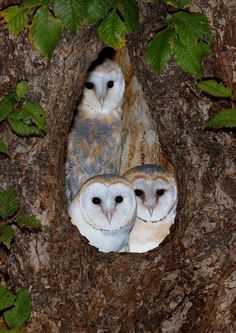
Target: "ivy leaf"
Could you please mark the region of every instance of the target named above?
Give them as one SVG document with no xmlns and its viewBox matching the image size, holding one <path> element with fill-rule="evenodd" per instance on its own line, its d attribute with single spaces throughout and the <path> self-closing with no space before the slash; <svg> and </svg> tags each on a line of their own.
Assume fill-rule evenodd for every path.
<svg viewBox="0 0 236 333">
<path fill-rule="evenodd" d="M 206 42 L 211 42 L 211 32 L 209 24 L 206 16 L 194 13 L 188 13 L 183 11 L 179 11 L 175 13 L 167 16 L 167 22 L 169 26 L 175 29 L 182 43 L 186 45 L 191 46 L 195 43 L 196 45 L 199 41 L 203 40 Z"/>
<path fill-rule="evenodd" d="M 214 80 L 206 80 L 202 81 L 197 84 L 198 88 L 211 95 L 215 97 L 230 97 L 232 96 L 232 92 L 230 88 L 225 87 L 222 83 L 219 83 Z"/>
<path fill-rule="evenodd" d="M 18 83 L 17 82 L 16 89 L 16 94 L 15 98 L 17 102 L 21 100 L 25 95 L 28 88 L 28 83 L 25 81 L 23 80 Z"/>
<path fill-rule="evenodd" d="M 7 289 L 0 285 L 0 311 L 4 310 L 14 305 L 15 300 L 15 296 Z"/>
<path fill-rule="evenodd" d="M 7 324 L 10 328 L 15 328 L 19 327 L 25 323 L 29 318 L 31 313 L 31 300 L 28 289 L 26 288 L 21 288 L 18 292 L 16 296 L 15 304 L 13 308 L 4 312 L 4 317 Z"/>
<path fill-rule="evenodd" d="M 0 122 L 7 118 L 7 117 L 13 110 L 15 102 L 15 93 L 11 93 L 8 95 L 0 101 Z"/>
<path fill-rule="evenodd" d="M 109 7 L 108 5 L 108 1 L 106 0 L 88 0 L 87 3 L 87 13 L 89 21 L 90 22 L 92 23 L 100 21 L 100 20 L 105 18 L 107 15 Z"/>
<path fill-rule="evenodd" d="M 190 6 L 192 2 L 192 0 L 164 0 L 164 2 L 168 5 L 170 5 L 177 8 L 182 9 L 186 8 Z"/>
<path fill-rule="evenodd" d="M 158 74 L 160 74 L 160 73 L 170 58 L 172 54 L 172 50 L 174 41 L 176 38 L 176 34 L 174 30 L 172 29 L 168 29 L 168 28 L 156 34 L 153 39 L 148 43 L 147 49 L 145 53 L 145 59 L 154 67 Z"/>
<path fill-rule="evenodd" d="M 2 139 L 0 139 L 0 153 L 6 154 L 6 155 L 10 156 L 10 152 L 8 148 Z"/>
<path fill-rule="evenodd" d="M 41 136 L 45 134 L 45 113 L 43 109 L 43 108 L 38 105 L 34 104 L 25 104 L 20 111 L 12 112 L 7 119 L 13 131 L 17 134 L 21 136 L 25 136 L 36 135 Z"/>
<path fill-rule="evenodd" d="M 49 5 L 52 1 L 50 0 L 24 0 L 22 6 L 22 7 L 27 8 L 31 8 L 29 9 L 36 7 L 42 6 L 46 5 L 45 6 Z"/>
<path fill-rule="evenodd" d="M 1 242 L 5 245 L 9 248 L 10 248 L 10 244 L 12 240 L 13 239 L 15 234 L 14 230 L 11 226 L 7 225 L 2 225 L 4 226 L 0 226 L 0 244 Z"/>
<path fill-rule="evenodd" d="M 2 219 L 6 219 L 11 217 L 16 213 L 20 206 L 20 204 L 15 192 L 16 191 L 12 188 L 7 188 L 6 190 L 0 191 L 0 218 Z"/>
<path fill-rule="evenodd" d="M 20 34 L 26 26 L 28 22 L 28 16 L 29 11 L 28 9 L 17 6 L 11 6 L 7 8 L 0 12 L 0 16 L 1 16 L 5 19 L 7 27 L 10 33 L 11 34 L 16 36 Z"/>
<path fill-rule="evenodd" d="M 129 32 L 134 33 L 136 32 L 139 24 L 139 9 L 136 1 L 134 0 L 124 1 L 120 0 L 116 0 L 112 2 L 112 5 L 115 9 L 116 7 L 124 18 L 124 20 Z"/>
<path fill-rule="evenodd" d="M 35 215 L 32 215 L 30 216 L 26 214 L 22 214 L 16 218 L 16 221 L 19 227 L 23 228 L 24 227 L 34 228 L 38 228 L 42 226 L 40 220 L 37 219 Z"/>
<path fill-rule="evenodd" d="M 80 1 L 76 0 L 55 0 L 53 7 L 55 14 L 60 18 L 63 23 L 71 32 L 78 33 L 79 30 L 83 19 L 86 15 L 86 5 L 84 1 L 84 0 Z"/>
<path fill-rule="evenodd" d="M 117 14 L 115 10 L 112 10 L 104 20 L 103 20 L 98 29 L 99 37 L 100 35 L 101 40 L 109 46 L 115 49 L 119 49 L 123 47 L 125 45 L 126 41 L 125 37 L 127 32 L 127 31 L 126 27 L 124 23 Z"/>
<path fill-rule="evenodd" d="M 201 53 L 199 48 L 194 45 L 187 47 L 187 46 L 183 44 L 181 40 L 177 40 L 175 45 L 174 52 L 174 56 L 176 60 L 176 61 L 181 68 L 187 72 L 194 75 L 199 78 L 203 76 L 201 64 Z"/>
<path fill-rule="evenodd" d="M 43 54 L 50 57 L 59 41 L 61 33 L 61 21 L 55 18 L 47 8 L 47 7 L 43 6 L 38 9 L 33 18 L 30 34 L 33 44 L 35 48 L 40 50 Z"/>
<path fill-rule="evenodd" d="M 223 109 L 223 110 L 217 113 L 214 117 L 207 121 L 205 125 L 203 126 L 206 128 L 224 128 L 222 127 L 231 128 L 236 127 L 236 109 Z"/>
</svg>

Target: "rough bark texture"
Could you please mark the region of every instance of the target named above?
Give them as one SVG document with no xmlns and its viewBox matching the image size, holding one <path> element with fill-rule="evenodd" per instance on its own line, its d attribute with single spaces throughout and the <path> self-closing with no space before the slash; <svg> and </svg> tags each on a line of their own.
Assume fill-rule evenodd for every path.
<svg viewBox="0 0 236 333">
<path fill-rule="evenodd" d="M 158 128 L 158 135 L 165 153 L 173 164 L 178 178 L 179 197 L 178 214 L 170 235 L 159 248 L 145 254 L 104 254 L 89 246 L 71 224 L 66 212 L 66 204 L 64 190 L 64 162 L 67 134 L 75 105 L 78 101 L 87 68 L 102 47 L 93 28 L 84 28 L 79 38 L 66 33 L 50 62 L 36 51 L 32 50 L 26 35 L 16 38 L 9 37 L 1 26 L 0 73 L 1 94 L 5 95 L 14 88 L 18 80 L 27 79 L 30 85 L 29 100 L 40 103 L 47 111 L 47 135 L 43 138 L 22 139 L 13 134 L 5 123 L 1 124 L 1 135 L 7 142 L 12 152 L 11 160 L 0 156 L 0 183 L 3 188 L 10 184 L 16 187 L 24 208 L 38 216 L 43 222 L 42 232 L 34 233 L 30 232 L 18 233 L 8 257 L 1 253 L 1 266 L 0 277 L 9 287 L 30 286 L 33 300 L 33 313 L 28 325 L 29 332 L 51 333 L 100 332 L 236 332 L 235 318 L 236 274 L 235 270 L 236 250 L 235 215 L 234 211 L 236 182 L 235 173 L 235 137 L 233 132 L 220 130 L 216 131 L 203 131 L 202 127 L 205 121 L 222 107 L 228 105 L 228 101 L 212 100 L 196 89 L 194 80 L 171 63 L 159 78 L 143 61 L 144 47 L 154 32 L 162 27 L 166 10 L 158 3 L 143 6 L 139 33 L 129 39 L 128 46 L 131 60 Z M 213 55 L 205 63 L 205 76 L 217 76 L 230 86 L 235 87 L 235 23 L 236 7 L 234 1 L 226 0 L 222 1 L 200 0 L 191 9 L 204 12 L 209 18 L 214 32 Z"/>
</svg>

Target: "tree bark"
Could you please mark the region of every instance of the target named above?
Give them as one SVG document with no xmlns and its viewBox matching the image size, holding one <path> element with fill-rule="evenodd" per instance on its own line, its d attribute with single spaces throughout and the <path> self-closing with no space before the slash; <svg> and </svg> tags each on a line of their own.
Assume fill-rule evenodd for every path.
<svg viewBox="0 0 236 333">
<path fill-rule="evenodd" d="M 86 242 L 71 223 L 66 211 L 66 202 L 64 190 L 64 164 L 67 135 L 75 106 L 79 99 L 87 68 L 103 46 L 97 37 L 95 28 L 84 27 L 78 38 L 66 32 L 50 61 L 32 49 L 26 33 L 18 38 L 9 37 L 7 32 L 1 28 L 0 33 L 1 46 L 0 53 L 0 83 L 3 96 L 15 88 L 16 82 L 22 79 L 28 80 L 29 86 L 28 101 L 42 104 L 47 114 L 47 135 L 43 138 L 20 138 L 13 134 L 6 123 L 1 124 L 1 135 L 7 142 L 12 152 L 11 159 L 0 156 L 0 182 L 2 189 L 11 184 L 16 188 L 24 209 L 42 219 L 43 227 L 41 232 L 18 232 L 7 257 L 2 252 L 0 278 L 15 290 L 21 286 L 30 286 L 33 303 L 33 312 L 27 327 L 31 333 L 124 332 L 236 332 L 235 316 L 236 272 L 235 191 L 236 187 L 235 166 L 235 132 L 222 130 L 203 130 L 204 123 L 222 107 L 229 106 L 229 101 L 210 98 L 196 88 L 196 81 L 171 62 L 160 77 L 145 63 L 143 57 L 145 46 L 156 31 L 163 27 L 166 8 L 158 2 L 141 6 L 141 22 L 139 32 L 128 40 L 128 47 L 130 58 L 156 124 L 159 138 L 165 154 L 173 165 L 177 175 L 179 198 L 176 220 L 170 234 L 158 248 L 147 253 L 139 254 L 100 253 Z M 234 1 L 227 0 L 221 1 L 199 0 L 192 6 L 191 11 L 202 12 L 208 16 L 213 30 L 213 54 L 203 63 L 206 76 L 217 77 L 233 88 L 235 87 L 235 24 L 236 6 Z"/>
</svg>

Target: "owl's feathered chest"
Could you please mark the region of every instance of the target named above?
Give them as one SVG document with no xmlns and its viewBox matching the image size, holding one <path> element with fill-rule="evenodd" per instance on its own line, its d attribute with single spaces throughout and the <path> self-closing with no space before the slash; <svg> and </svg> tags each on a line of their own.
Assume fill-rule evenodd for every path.
<svg viewBox="0 0 236 333">
<path fill-rule="evenodd" d="M 104 122 L 98 119 L 78 118 L 75 124 L 72 128 L 70 137 L 69 141 L 73 140 L 74 144 L 78 144 L 78 141 L 86 140 L 91 146 L 94 142 L 101 143 L 107 140 L 109 138 L 116 137 L 120 133 L 121 129 L 121 121 L 115 120 L 112 122 Z"/>
</svg>

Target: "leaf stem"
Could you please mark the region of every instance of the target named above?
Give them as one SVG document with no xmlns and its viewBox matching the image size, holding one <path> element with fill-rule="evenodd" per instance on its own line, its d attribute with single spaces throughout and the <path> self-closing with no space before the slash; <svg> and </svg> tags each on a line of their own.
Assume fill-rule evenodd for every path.
<svg viewBox="0 0 236 333">
<path fill-rule="evenodd" d="M 18 214 L 16 214 L 11 218 L 7 220 L 3 221 L 0 222 L 0 226 L 5 225 L 11 224 L 18 216 L 22 214 L 22 211 L 20 210 L 16 213 Z"/>
</svg>

